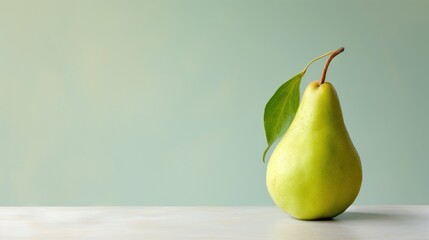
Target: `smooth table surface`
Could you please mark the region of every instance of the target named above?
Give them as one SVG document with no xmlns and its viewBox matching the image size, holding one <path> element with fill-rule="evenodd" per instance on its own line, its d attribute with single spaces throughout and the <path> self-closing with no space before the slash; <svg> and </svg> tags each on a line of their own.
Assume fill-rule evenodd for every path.
<svg viewBox="0 0 429 240">
<path fill-rule="evenodd" d="M 41 239 L 45 240 L 56 239 L 89 239 L 94 240 L 101 239 L 105 240 L 114 239 L 143 239 L 147 240 L 170 239 L 260 239 L 268 240 L 273 239 L 317 239 L 321 240 L 328 239 L 429 239 L 429 205 L 422 205 L 406 206 L 398 205 L 396 206 L 353 206 L 344 213 L 333 220 L 317 221 L 302 221 L 293 219 L 276 207 L 0 207 L 0 239 Z"/>
</svg>

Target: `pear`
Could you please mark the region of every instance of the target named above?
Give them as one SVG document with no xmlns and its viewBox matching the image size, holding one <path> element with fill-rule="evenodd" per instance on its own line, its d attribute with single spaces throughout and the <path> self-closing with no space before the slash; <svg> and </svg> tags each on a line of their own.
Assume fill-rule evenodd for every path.
<svg viewBox="0 0 429 240">
<path fill-rule="evenodd" d="M 360 158 L 350 138 L 343 119 L 340 103 L 334 86 L 330 83 L 324 81 L 325 71 L 322 80 L 311 82 L 305 90 L 302 99 L 295 116 L 287 131 L 274 150 L 270 158 L 267 168 L 266 182 L 269 193 L 277 206 L 295 218 L 305 220 L 325 219 L 334 217 L 345 211 L 354 201 L 360 190 L 362 179 L 362 170 Z"/>
</svg>

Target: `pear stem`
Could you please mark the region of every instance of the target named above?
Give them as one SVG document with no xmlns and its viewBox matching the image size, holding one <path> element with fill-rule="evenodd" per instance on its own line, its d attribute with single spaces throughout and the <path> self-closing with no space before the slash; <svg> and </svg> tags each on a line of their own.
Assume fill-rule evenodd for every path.
<svg viewBox="0 0 429 240">
<path fill-rule="evenodd" d="M 344 51 L 344 47 L 342 47 L 333 52 L 331 54 L 325 63 L 322 74 L 321 78 L 319 82 L 319 85 L 323 84 L 325 81 L 327 70 L 329 66 L 329 65 L 333 58 L 339 54 Z"/>
</svg>

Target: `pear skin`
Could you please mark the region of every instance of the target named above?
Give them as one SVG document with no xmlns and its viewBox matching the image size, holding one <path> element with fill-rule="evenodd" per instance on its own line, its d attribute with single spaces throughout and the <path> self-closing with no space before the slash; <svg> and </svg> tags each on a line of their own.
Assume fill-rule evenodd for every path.
<svg viewBox="0 0 429 240">
<path fill-rule="evenodd" d="M 319 81 L 314 81 L 307 86 L 296 114 L 289 128 L 272 153 L 267 168 L 266 182 L 269 193 L 276 205 L 297 219 L 310 220 L 332 218 L 344 212 L 354 201 L 360 190 L 362 179 L 362 170 L 360 158 L 348 134 L 343 118 L 340 103 L 335 89 L 332 84 L 325 82 L 319 85 Z"/>
</svg>

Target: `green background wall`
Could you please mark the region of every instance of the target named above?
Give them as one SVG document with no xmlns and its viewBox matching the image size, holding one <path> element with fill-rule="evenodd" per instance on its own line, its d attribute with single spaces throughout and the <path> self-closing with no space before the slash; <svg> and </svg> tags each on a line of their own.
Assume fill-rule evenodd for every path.
<svg viewBox="0 0 429 240">
<path fill-rule="evenodd" d="M 272 205 L 265 187 L 265 166 L 260 159 L 266 145 L 262 121 L 264 105 L 278 86 L 302 69 L 310 59 L 342 46 L 347 50 L 334 60 L 327 77 L 337 88 L 349 132 L 361 156 L 365 179 L 356 204 L 429 204 L 428 176 L 429 122 L 429 57 L 429 1 L 249 1 L 245 0 L 205 1 L 0 1 L 0 205 Z M 312 66 L 303 80 L 302 90 L 310 81 L 318 79 L 323 65 L 322 60 Z"/>
</svg>

